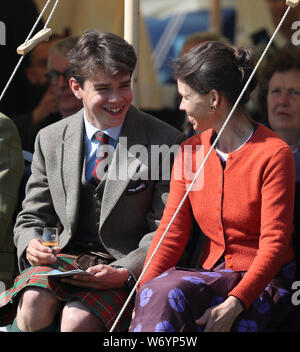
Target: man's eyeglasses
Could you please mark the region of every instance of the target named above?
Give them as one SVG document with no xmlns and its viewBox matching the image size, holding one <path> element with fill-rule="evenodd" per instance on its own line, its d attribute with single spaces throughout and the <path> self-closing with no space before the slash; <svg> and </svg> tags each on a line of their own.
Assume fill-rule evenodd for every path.
<svg viewBox="0 0 300 352">
<path fill-rule="evenodd" d="M 57 84 L 59 80 L 60 76 L 64 76 L 62 77 L 67 81 L 69 80 L 70 76 L 70 70 L 68 69 L 67 71 L 61 72 L 54 70 L 49 71 L 46 75 L 47 80 L 51 83 L 53 84 Z"/>
</svg>

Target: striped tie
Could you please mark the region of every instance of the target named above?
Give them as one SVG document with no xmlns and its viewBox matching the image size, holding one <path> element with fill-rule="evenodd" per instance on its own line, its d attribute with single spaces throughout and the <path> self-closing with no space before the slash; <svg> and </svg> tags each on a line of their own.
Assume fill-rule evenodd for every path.
<svg viewBox="0 0 300 352">
<path fill-rule="evenodd" d="M 96 162 L 92 175 L 92 179 L 96 185 L 97 184 L 98 184 L 104 176 L 107 170 L 108 166 L 109 165 L 105 165 L 104 161 L 108 155 L 108 143 L 108 139 L 109 139 L 108 135 L 101 131 L 97 131 L 95 134 L 96 139 L 97 139 L 99 144 L 98 145 L 96 153 Z M 106 146 L 106 148 L 103 147 Z"/>
</svg>

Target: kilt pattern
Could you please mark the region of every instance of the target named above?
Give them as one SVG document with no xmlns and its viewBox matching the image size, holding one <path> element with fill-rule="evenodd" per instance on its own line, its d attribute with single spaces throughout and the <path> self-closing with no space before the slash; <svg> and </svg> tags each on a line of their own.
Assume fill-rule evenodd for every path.
<svg viewBox="0 0 300 352">
<path fill-rule="evenodd" d="M 0 295 L 0 326 L 11 324 L 16 314 L 18 302 L 19 294 L 22 290 L 28 287 L 38 287 L 50 290 L 57 299 L 63 302 L 67 302 L 74 299 L 80 300 L 84 304 L 105 323 L 107 329 L 109 331 L 123 306 L 129 294 L 129 290 L 125 288 L 106 290 L 98 290 L 76 287 L 65 283 L 61 283 L 59 278 L 38 275 L 46 273 L 54 269 L 58 269 L 64 271 L 76 269 L 73 263 L 76 257 L 70 255 L 58 254 L 58 261 L 50 266 L 41 266 L 31 267 L 23 271 L 15 280 L 14 284 L 11 288 Z M 117 326 L 115 331 L 125 331 L 129 328 L 133 303 L 128 305 Z"/>
</svg>

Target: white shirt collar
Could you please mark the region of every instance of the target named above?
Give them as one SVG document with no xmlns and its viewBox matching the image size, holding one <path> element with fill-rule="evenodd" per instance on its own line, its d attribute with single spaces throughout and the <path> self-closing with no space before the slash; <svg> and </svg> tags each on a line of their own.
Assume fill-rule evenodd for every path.
<svg viewBox="0 0 300 352">
<path fill-rule="evenodd" d="M 84 121 L 87 138 L 91 141 L 94 135 L 99 129 L 95 127 L 88 121 L 85 110 L 84 111 Z M 104 132 L 115 141 L 117 141 L 119 138 L 120 133 L 123 125 L 123 121 L 119 126 L 112 127 L 102 131 L 103 132 Z"/>
</svg>

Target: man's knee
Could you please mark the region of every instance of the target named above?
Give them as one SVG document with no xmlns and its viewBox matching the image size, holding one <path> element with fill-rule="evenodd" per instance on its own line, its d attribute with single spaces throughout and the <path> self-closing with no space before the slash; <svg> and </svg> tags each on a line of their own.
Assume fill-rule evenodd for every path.
<svg viewBox="0 0 300 352">
<path fill-rule="evenodd" d="M 79 301 L 74 300 L 70 302 L 66 303 L 62 311 L 61 324 L 61 332 L 101 332 L 106 331 L 105 325 L 100 318 L 99 318 L 94 314 L 85 306 Z"/>
<path fill-rule="evenodd" d="M 56 315 L 59 311 L 60 307 L 60 303 L 50 292 L 45 289 L 37 288 L 27 288 L 23 293 L 20 299 L 17 312 L 17 320 L 19 328 L 26 331 L 28 330 L 31 331 L 37 330 L 43 328 L 52 323 Z"/>
</svg>

